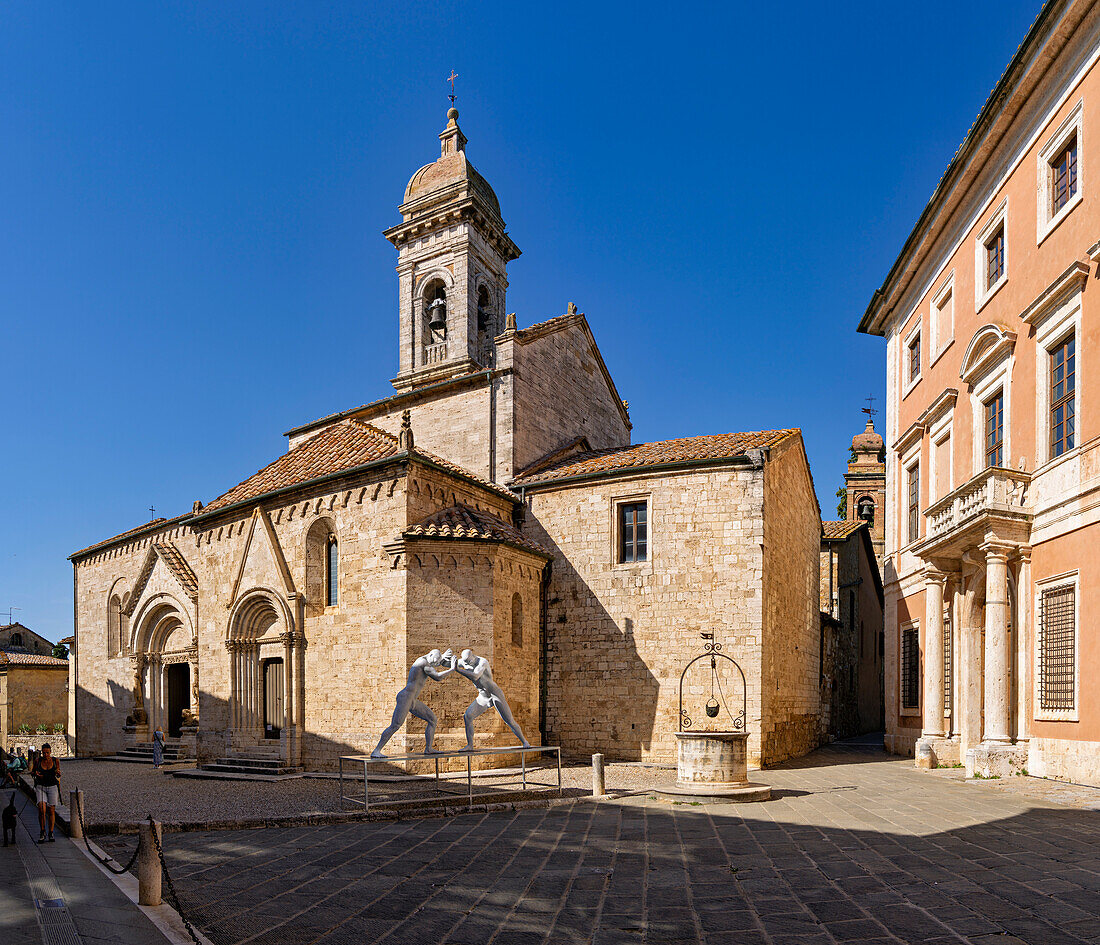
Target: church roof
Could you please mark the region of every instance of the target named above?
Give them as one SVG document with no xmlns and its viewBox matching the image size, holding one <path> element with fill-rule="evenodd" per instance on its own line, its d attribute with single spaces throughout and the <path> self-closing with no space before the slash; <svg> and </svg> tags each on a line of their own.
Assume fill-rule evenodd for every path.
<svg viewBox="0 0 1100 945">
<path fill-rule="evenodd" d="M 8 650 L 0 650 L 0 667 L 9 665 L 18 666 L 18 665 L 48 667 L 68 667 L 69 664 L 67 660 L 44 655 Z"/>
<path fill-rule="evenodd" d="M 856 533 L 860 528 L 865 527 L 867 523 L 861 520 L 859 521 L 832 521 L 822 522 L 822 530 L 823 538 L 827 540 L 840 540 L 845 539 Z"/>
<path fill-rule="evenodd" d="M 548 558 L 553 557 L 545 548 L 523 536 L 519 530 L 490 513 L 472 508 L 461 503 L 432 514 L 404 531 L 405 539 L 427 538 L 454 540 L 493 541 L 513 546 Z"/>
<path fill-rule="evenodd" d="M 400 448 L 398 438 L 366 422 L 349 417 L 329 426 L 316 435 L 295 446 L 276 460 L 207 505 L 202 511 L 202 516 L 288 488 L 355 469 L 366 464 L 406 454 Z M 460 466 L 426 451 L 414 449 L 412 456 L 444 471 L 471 481 L 485 489 L 515 502 L 516 497 L 511 491 L 482 478 Z"/>
<path fill-rule="evenodd" d="M 778 430 L 689 437 L 600 450 L 593 450 L 583 454 L 568 456 L 559 463 L 513 481 L 512 488 L 521 488 L 544 483 L 650 467 L 673 465 L 689 465 L 693 463 L 736 458 L 753 448 L 771 448 L 789 438 L 801 434 L 799 429 Z"/>
<path fill-rule="evenodd" d="M 98 549 L 144 533 L 159 530 L 165 526 L 174 525 L 191 517 L 193 513 L 189 512 L 171 519 L 167 519 L 163 517 L 159 517 L 111 537 L 97 542 L 78 551 L 69 556 L 69 560 L 74 560 Z"/>
<path fill-rule="evenodd" d="M 362 465 L 396 455 L 400 452 L 397 438 L 371 425 L 355 419 L 346 419 L 327 427 L 315 436 L 299 444 L 259 471 L 214 500 L 202 509 L 203 515 L 263 496 L 272 492 L 352 469 Z"/>
</svg>

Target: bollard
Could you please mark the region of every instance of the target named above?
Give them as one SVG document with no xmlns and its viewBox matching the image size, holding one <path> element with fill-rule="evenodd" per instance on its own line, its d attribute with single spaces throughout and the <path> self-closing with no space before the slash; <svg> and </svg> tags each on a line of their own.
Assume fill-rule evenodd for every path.
<svg viewBox="0 0 1100 945">
<path fill-rule="evenodd" d="M 604 763 L 604 757 L 602 753 L 597 753 L 592 755 L 592 795 L 596 797 L 603 796 L 605 792 Z"/>
<path fill-rule="evenodd" d="M 161 824 L 155 821 L 142 823 L 139 827 L 139 839 L 140 849 L 138 857 L 139 905 L 156 906 L 161 904 L 162 866 L 154 841 L 154 829 L 159 842 L 162 836 Z"/>
<path fill-rule="evenodd" d="M 82 827 L 83 811 L 83 794 L 82 790 L 78 789 L 69 791 L 69 834 L 72 839 L 82 839 L 84 835 Z"/>
</svg>

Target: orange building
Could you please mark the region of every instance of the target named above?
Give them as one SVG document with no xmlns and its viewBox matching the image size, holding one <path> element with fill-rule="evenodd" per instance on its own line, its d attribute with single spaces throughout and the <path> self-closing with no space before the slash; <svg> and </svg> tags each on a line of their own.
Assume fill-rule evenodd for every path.
<svg viewBox="0 0 1100 945">
<path fill-rule="evenodd" d="M 927 764 L 965 763 L 969 774 L 1028 773 L 1100 785 L 1100 419 L 1100 396 L 1092 390 L 1092 366 L 1100 361 L 1100 193 L 1100 3 L 1050 1 L 1042 11 L 985 104 L 861 321 L 858 329 L 887 339 L 887 483 L 885 586 L 886 747 Z"/>
</svg>

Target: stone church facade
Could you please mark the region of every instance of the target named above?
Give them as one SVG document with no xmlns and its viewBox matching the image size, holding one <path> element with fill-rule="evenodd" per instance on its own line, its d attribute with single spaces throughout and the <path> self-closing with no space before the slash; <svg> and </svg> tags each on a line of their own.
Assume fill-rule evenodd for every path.
<svg viewBox="0 0 1100 945">
<path fill-rule="evenodd" d="M 524 732 L 578 755 L 600 750 L 618 759 L 671 760 L 681 717 L 680 673 L 711 636 L 743 669 L 751 762 L 764 765 L 809 751 L 819 740 L 819 559 L 822 524 L 800 432 L 795 429 L 695 437 L 632 446 L 630 418 L 584 316 L 571 304 L 564 315 L 521 329 L 506 311 L 507 265 L 521 253 L 506 231 L 495 193 L 466 157 L 466 140 L 451 108 L 438 159 L 413 175 L 400 206 L 401 222 L 385 233 L 398 251 L 399 368 L 392 396 L 290 429 L 287 453 L 216 499 L 175 518 L 154 521 L 75 553 L 74 713 L 79 754 L 110 754 L 161 726 L 201 761 L 275 750 L 288 768 L 332 769 L 340 755 L 372 750 L 412 661 L 434 647 L 471 648 L 488 658 Z M 456 679 L 428 686 L 423 697 L 441 719 L 435 746 L 455 750 L 464 744 L 461 716 L 474 691 Z M 479 745 L 511 744 L 513 738 L 498 718 L 485 715 L 479 723 Z M 416 722 L 395 736 L 387 751 L 421 751 L 424 729 Z M 688 684 L 688 702 L 706 688 Z"/>
</svg>

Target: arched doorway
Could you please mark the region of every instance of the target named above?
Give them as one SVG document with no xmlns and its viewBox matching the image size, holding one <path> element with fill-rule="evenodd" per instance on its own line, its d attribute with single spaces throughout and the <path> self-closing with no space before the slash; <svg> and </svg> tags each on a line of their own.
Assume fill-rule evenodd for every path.
<svg viewBox="0 0 1100 945">
<path fill-rule="evenodd" d="M 283 657 L 264 659 L 263 664 L 263 720 L 265 740 L 279 739 L 285 720 L 285 709 L 284 696 L 285 686 Z"/>
<path fill-rule="evenodd" d="M 184 712 L 190 709 L 191 686 L 190 681 L 190 668 L 187 663 L 183 662 L 165 666 L 166 708 L 166 734 L 170 737 L 180 737 Z"/>
<path fill-rule="evenodd" d="M 232 744 L 237 748 L 246 748 L 281 739 L 289 721 L 288 716 L 284 670 L 290 661 L 289 649 L 292 643 L 291 615 L 279 598 L 265 589 L 254 589 L 242 597 L 231 613 L 227 645 L 230 655 L 230 721 Z"/>
</svg>

